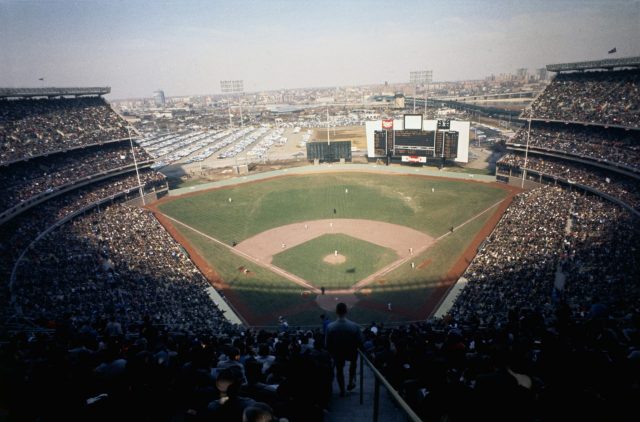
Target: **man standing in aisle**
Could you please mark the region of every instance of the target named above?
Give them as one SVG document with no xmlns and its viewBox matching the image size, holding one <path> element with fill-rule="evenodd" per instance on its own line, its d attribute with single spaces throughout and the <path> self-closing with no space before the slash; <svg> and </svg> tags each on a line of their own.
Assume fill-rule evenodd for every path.
<svg viewBox="0 0 640 422">
<path fill-rule="evenodd" d="M 361 329 L 358 325 L 346 318 L 347 311 L 347 307 L 345 303 L 338 303 L 336 309 L 337 319 L 328 325 L 326 333 L 326 343 L 327 349 L 332 357 L 336 372 L 336 376 L 340 391 L 340 397 L 345 396 L 344 368 L 346 361 L 350 361 L 349 372 L 349 383 L 347 387 L 349 391 L 353 390 L 355 386 L 356 373 L 358 353 L 358 349 L 363 342 L 363 335 Z"/>
</svg>

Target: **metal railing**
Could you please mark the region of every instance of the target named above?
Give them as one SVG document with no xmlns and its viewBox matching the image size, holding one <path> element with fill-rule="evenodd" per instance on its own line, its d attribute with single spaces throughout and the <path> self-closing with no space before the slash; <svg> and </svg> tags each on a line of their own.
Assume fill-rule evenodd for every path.
<svg viewBox="0 0 640 422">
<path fill-rule="evenodd" d="M 384 386 L 392 399 L 404 413 L 408 421 L 417 422 L 421 422 L 421 418 L 415 413 L 398 393 L 395 389 L 375 367 L 368 359 L 364 353 L 359 350 L 360 360 L 360 405 L 364 405 L 364 365 L 366 364 L 372 372 L 374 376 L 373 416 L 373 421 L 376 422 L 379 420 L 380 412 L 380 385 Z"/>
</svg>

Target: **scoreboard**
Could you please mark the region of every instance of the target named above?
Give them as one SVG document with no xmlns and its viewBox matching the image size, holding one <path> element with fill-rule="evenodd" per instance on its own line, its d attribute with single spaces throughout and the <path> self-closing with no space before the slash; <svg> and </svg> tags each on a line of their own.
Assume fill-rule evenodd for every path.
<svg viewBox="0 0 640 422">
<path fill-rule="evenodd" d="M 399 147 L 417 147 L 434 148 L 436 131 L 400 130 L 394 132 L 394 144 Z"/>
<path fill-rule="evenodd" d="M 367 137 L 369 156 L 371 158 L 385 157 L 389 159 L 398 158 L 404 162 L 414 162 L 425 163 L 429 160 L 452 160 L 460 162 L 467 162 L 469 129 L 469 122 L 464 122 L 444 120 L 424 120 L 424 124 L 420 125 L 412 121 L 408 125 L 407 118 L 415 115 L 406 115 L 404 120 L 385 120 L 381 122 L 367 122 Z"/>
<path fill-rule="evenodd" d="M 376 156 L 403 157 L 403 156 L 422 157 L 452 159 L 457 157 L 458 136 L 458 132 L 452 131 L 443 131 L 401 130 L 395 131 L 382 130 L 374 132 L 374 146 Z M 419 159 L 419 163 L 427 161 Z"/>
</svg>

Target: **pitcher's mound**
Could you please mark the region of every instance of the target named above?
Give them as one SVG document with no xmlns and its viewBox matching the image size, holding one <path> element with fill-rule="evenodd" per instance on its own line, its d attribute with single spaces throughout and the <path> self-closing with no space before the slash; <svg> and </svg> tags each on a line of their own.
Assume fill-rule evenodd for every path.
<svg viewBox="0 0 640 422">
<path fill-rule="evenodd" d="M 340 254 L 334 255 L 336 254 L 332 254 L 325 256 L 323 259 L 324 262 L 330 264 L 335 265 L 344 263 L 346 261 L 346 257 Z"/>
</svg>

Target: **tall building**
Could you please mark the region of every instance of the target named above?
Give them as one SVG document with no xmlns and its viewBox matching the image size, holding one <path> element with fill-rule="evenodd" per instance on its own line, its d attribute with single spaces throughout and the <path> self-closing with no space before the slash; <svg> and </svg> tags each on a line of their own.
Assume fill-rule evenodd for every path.
<svg viewBox="0 0 640 422">
<path fill-rule="evenodd" d="M 528 78 L 528 69 L 526 68 L 520 68 L 516 70 L 516 75 L 519 80 L 524 81 Z"/>
<path fill-rule="evenodd" d="M 162 90 L 156 90 L 158 91 L 154 91 L 153 96 L 154 102 L 156 106 L 160 107 L 164 107 L 165 105 L 165 98 L 164 91 Z"/>
<path fill-rule="evenodd" d="M 547 80 L 548 76 L 548 72 L 547 72 L 546 68 L 539 68 L 538 70 L 537 68 L 538 79 L 542 81 Z"/>
</svg>

